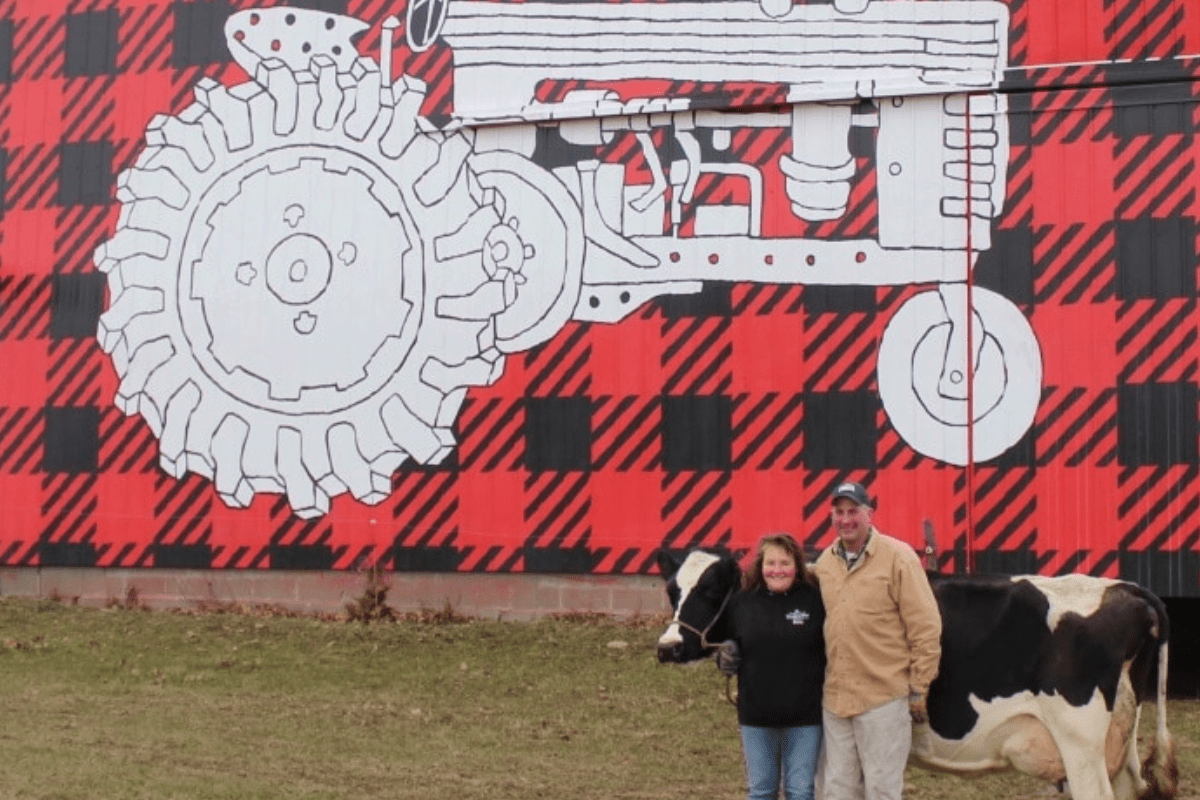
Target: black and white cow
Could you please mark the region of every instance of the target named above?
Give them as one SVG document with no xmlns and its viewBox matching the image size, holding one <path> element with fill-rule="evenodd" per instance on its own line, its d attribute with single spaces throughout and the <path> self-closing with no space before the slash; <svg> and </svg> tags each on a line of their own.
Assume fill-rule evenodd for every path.
<svg viewBox="0 0 1200 800">
<path fill-rule="evenodd" d="M 930 576 L 943 618 L 942 656 L 938 676 L 928 692 L 929 724 L 914 729 L 912 762 L 924 767 L 965 776 L 1011 769 L 1066 786 L 1078 800 L 1170 799 L 1176 795 L 1178 776 L 1174 748 L 1166 726 L 1166 693 L 1168 620 L 1162 600 L 1136 584 L 1088 576 Z M 675 616 L 657 643 L 661 662 L 684 663 L 704 658 L 726 637 L 725 607 L 741 581 L 738 563 L 728 555 L 695 550 L 683 557 L 664 552 L 658 558 Z M 1136 729 L 1142 702 L 1151 700 L 1157 704 L 1157 733 L 1144 766 L 1138 759 Z"/>
</svg>

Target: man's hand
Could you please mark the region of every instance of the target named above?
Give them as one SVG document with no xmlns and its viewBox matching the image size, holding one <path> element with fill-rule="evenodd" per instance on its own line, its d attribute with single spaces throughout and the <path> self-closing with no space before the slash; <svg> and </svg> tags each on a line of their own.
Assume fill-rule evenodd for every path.
<svg viewBox="0 0 1200 800">
<path fill-rule="evenodd" d="M 928 720 L 928 715 L 926 694 L 910 694 L 909 703 L 910 716 L 913 724 L 925 724 Z"/>
<path fill-rule="evenodd" d="M 720 645 L 716 654 L 716 663 L 719 670 L 722 674 L 728 677 L 733 677 L 737 675 L 740 664 L 740 652 L 737 643 L 732 640 L 727 640 Z"/>
</svg>

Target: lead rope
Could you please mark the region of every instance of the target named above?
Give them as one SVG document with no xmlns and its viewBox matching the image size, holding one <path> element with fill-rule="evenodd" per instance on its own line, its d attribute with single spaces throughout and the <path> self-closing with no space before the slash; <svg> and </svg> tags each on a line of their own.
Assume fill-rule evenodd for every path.
<svg viewBox="0 0 1200 800">
<path fill-rule="evenodd" d="M 713 618 L 702 631 L 677 617 L 673 620 L 676 625 L 698 635 L 700 642 L 702 648 L 716 648 L 718 645 L 712 643 L 707 640 L 707 634 L 721 616 L 725 608 L 736 589 L 736 585 L 729 590 Z"/>
</svg>

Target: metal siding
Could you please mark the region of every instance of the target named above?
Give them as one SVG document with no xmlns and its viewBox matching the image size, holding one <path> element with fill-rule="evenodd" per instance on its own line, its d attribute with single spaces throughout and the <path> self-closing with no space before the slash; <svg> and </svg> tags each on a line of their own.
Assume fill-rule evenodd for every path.
<svg viewBox="0 0 1200 800">
<path fill-rule="evenodd" d="M 609 81 L 622 115 L 647 96 L 759 115 L 732 131 L 721 158 L 757 167 L 763 183 L 761 231 L 724 250 L 696 232 L 731 229 L 750 216 L 755 191 L 737 174 L 705 173 L 680 221 L 683 266 L 704 280 L 652 299 L 595 298 L 624 304 L 619 321 L 571 319 L 544 341 L 506 355 L 503 374 L 451 392 L 453 445 L 441 464 L 376 464 L 361 502 L 345 492 L 324 513 L 302 520 L 277 484 L 254 482 L 247 508 L 226 507 L 200 463 L 159 467 L 158 409 L 117 407 L 126 363 L 103 352 L 94 332 L 118 285 L 100 275 L 91 255 L 119 226 L 118 174 L 142 155 L 151 116 L 184 114 L 201 75 L 231 87 L 247 79 L 227 54 L 222 28 L 229 3 L 117 2 L 80 14 L 67 2 L 0 4 L 0 189 L 0 564 L 357 569 L 377 560 L 400 569 L 649 573 L 656 548 L 719 545 L 744 551 L 768 530 L 793 530 L 811 549 L 829 543 L 828 492 L 840 480 L 864 480 L 881 499 L 879 526 L 919 547 L 923 519 L 933 523 L 945 570 L 1082 572 L 1134 579 L 1169 597 L 1200 597 L 1200 400 L 1197 388 L 1196 60 L 1184 54 L 1200 52 L 1200 9 L 1184 0 L 1117 2 L 1011 0 L 1001 90 L 1001 147 L 975 149 L 980 160 L 1004 155 L 1004 183 L 975 188 L 1005 194 L 998 216 L 968 228 L 942 213 L 891 217 L 891 209 L 943 198 L 954 182 L 935 173 L 905 196 L 889 171 L 897 135 L 928 142 L 905 167 L 928 171 L 947 160 L 931 131 L 954 123 L 941 89 L 884 110 L 857 105 L 845 143 L 851 165 L 846 206 L 833 220 L 804 220 L 792 212 L 785 159 L 815 154 L 793 141 L 792 128 L 813 106 L 790 107 L 782 79 L 665 73 Z M 970 466 L 952 457 L 963 431 L 920 424 L 920 403 L 898 406 L 881 393 L 879 361 L 889 322 L 910 320 L 909 351 L 936 330 L 935 289 L 969 274 L 975 304 L 1002 310 L 1010 333 L 1026 320 L 1040 350 L 1041 381 L 1033 423 L 1014 442 L 992 420 L 974 434 L 988 456 Z M 478 131 L 479 142 L 512 136 L 538 165 L 568 179 L 580 159 L 597 162 L 598 187 L 651 185 L 653 152 L 669 165 L 682 151 L 665 126 L 629 122 L 597 144 L 544 129 Z M 419 53 L 399 42 L 394 63 L 426 84 L 419 110 L 434 125 L 453 123 L 455 66 L 450 37 Z M 603 79 L 568 70 L 535 80 L 534 100 L 549 105 L 605 87 Z M 385 3 L 348 2 L 372 27 L 359 46 L 375 56 Z M 806 280 L 771 278 L 804 262 L 800 240 L 825 243 Z M 954 243 L 941 254 L 890 246 L 911 233 L 911 243 Z M 967 293 L 944 293 L 965 318 Z M 654 228 L 654 211 L 629 224 Z M 972 4 L 941 4 L 946 15 Z"/>
</svg>

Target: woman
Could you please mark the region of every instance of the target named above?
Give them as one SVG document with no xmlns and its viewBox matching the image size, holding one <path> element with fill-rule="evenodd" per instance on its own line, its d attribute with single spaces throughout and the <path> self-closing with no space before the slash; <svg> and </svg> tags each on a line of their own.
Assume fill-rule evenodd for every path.
<svg viewBox="0 0 1200 800">
<path fill-rule="evenodd" d="M 786 800 L 813 800 L 814 779 L 821 740 L 821 707 L 825 660 L 823 629 L 825 614 L 818 589 L 803 563 L 800 547 L 788 533 L 774 533 L 761 538 L 754 560 L 743 577 L 743 589 L 731 602 L 731 637 L 738 655 L 731 659 L 728 647 L 717 657 L 723 673 L 738 675 L 738 715 L 746 767 L 749 800 L 776 800 L 782 774 Z"/>
</svg>

